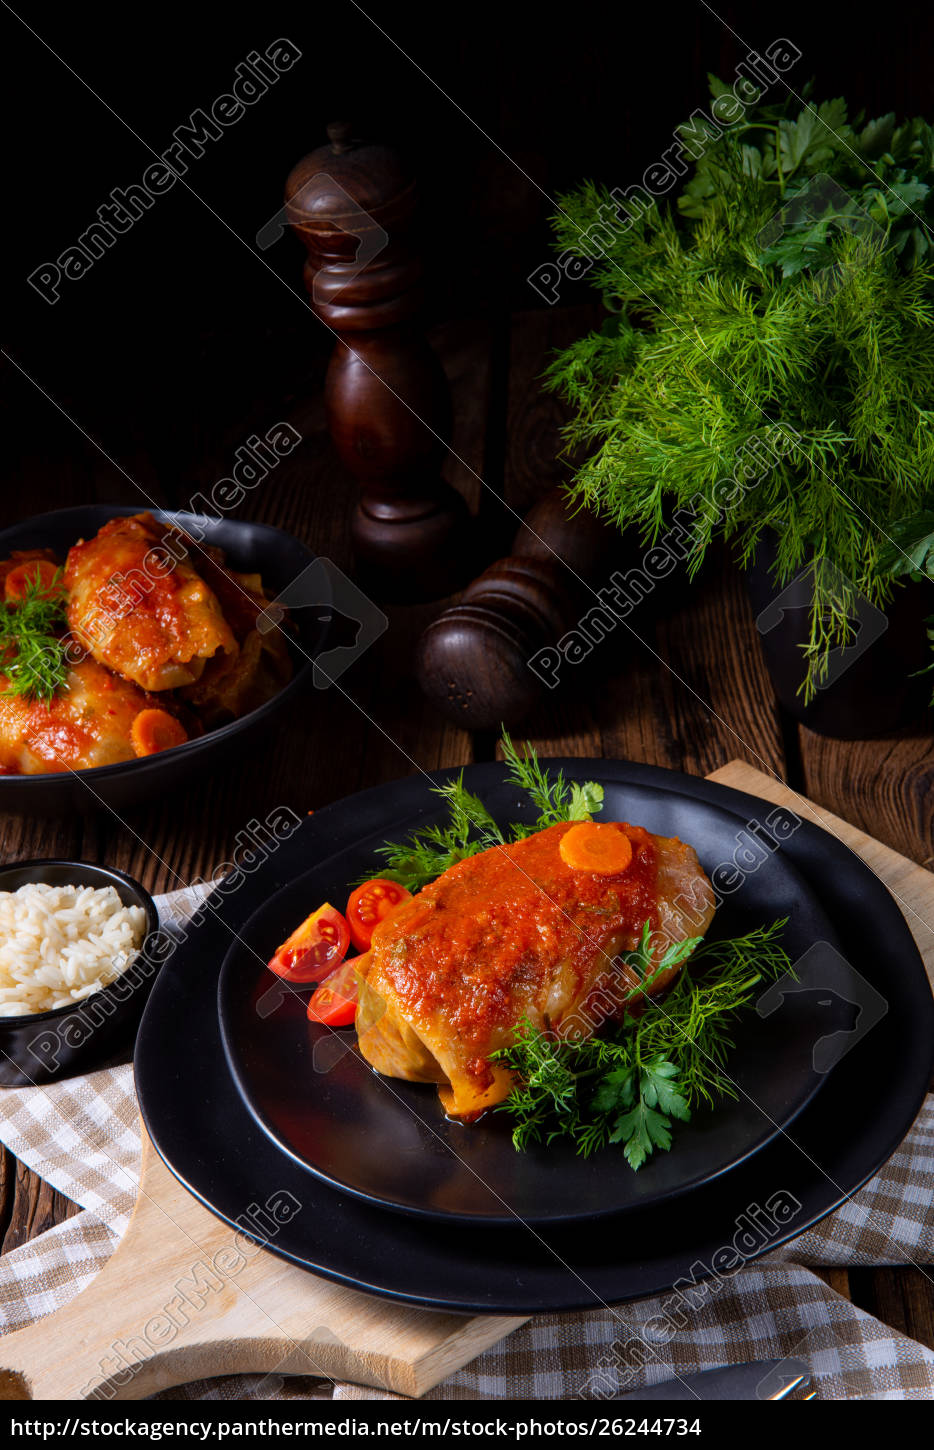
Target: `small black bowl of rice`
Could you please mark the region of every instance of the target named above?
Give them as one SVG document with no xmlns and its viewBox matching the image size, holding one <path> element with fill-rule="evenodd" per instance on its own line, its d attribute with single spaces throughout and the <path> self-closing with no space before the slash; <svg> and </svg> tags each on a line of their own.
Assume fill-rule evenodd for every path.
<svg viewBox="0 0 934 1450">
<path fill-rule="evenodd" d="M 0 866 L 0 1085 L 24 1087 L 95 1069 L 131 1045 L 152 981 L 172 942 L 159 929 L 158 912 L 150 894 L 134 879 L 115 869 L 78 861 L 33 860 Z"/>
</svg>

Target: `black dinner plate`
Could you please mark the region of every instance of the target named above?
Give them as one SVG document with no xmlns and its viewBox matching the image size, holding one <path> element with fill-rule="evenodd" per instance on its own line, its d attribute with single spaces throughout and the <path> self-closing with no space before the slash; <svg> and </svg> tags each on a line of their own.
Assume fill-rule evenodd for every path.
<svg viewBox="0 0 934 1450">
<path fill-rule="evenodd" d="M 822 1218 L 877 1171 L 904 1138 L 922 1103 L 932 1071 L 934 1000 L 910 932 L 893 898 L 851 849 L 805 821 L 781 847 L 820 899 L 849 961 L 885 999 L 886 1013 L 845 1054 L 791 1128 L 732 1170 L 682 1198 L 581 1223 L 529 1227 L 450 1224 L 383 1210 L 326 1185 L 274 1145 L 246 1109 L 224 1055 L 216 1006 L 218 972 L 228 948 L 259 905 L 314 862 L 373 834 L 392 835 L 395 821 L 418 807 L 428 815 L 435 802 L 421 778 L 371 790 L 316 812 L 191 931 L 157 978 L 137 1039 L 135 1070 L 141 1109 L 148 1132 L 172 1173 L 223 1220 L 242 1230 L 250 1207 L 287 1191 L 298 1208 L 267 1242 L 268 1249 L 319 1275 L 379 1295 L 440 1310 L 511 1314 L 592 1308 L 665 1291 L 681 1280 L 702 1280 L 716 1270 L 718 1253 L 738 1241 L 746 1260 L 777 1246 Z M 573 779 L 645 787 L 734 813 L 738 829 L 772 809 L 754 797 L 681 774 L 622 761 L 549 761 Z M 484 797 L 502 782 L 502 767 L 484 764 L 465 771 L 467 787 Z"/>
<path fill-rule="evenodd" d="M 218 1001 L 224 1045 L 235 1081 L 250 1112 L 278 1146 L 327 1182 L 384 1207 L 436 1217 L 488 1223 L 570 1221 L 658 1203 L 710 1181 L 757 1150 L 794 1120 L 827 1077 L 813 1062 L 816 1041 L 847 1030 L 852 1009 L 841 992 L 825 990 L 841 956 L 835 928 L 773 834 L 740 832 L 731 812 L 675 794 L 660 795 L 650 787 L 607 782 L 602 819 L 631 821 L 693 844 L 708 875 L 731 880 L 710 935 L 729 938 L 784 917 L 783 943 L 792 961 L 801 963 L 798 983 L 782 1009 L 763 1017 L 748 1012 L 735 1032 L 737 1047 L 727 1065 L 738 1095 L 675 1126 L 675 1151 L 656 1154 L 635 1174 L 617 1146 L 582 1159 L 566 1141 L 516 1153 L 506 1115 L 492 1112 L 471 1128 L 446 1119 L 433 1086 L 386 1079 L 372 1070 L 355 1047 L 355 1034 L 308 1023 L 305 1010 L 312 989 L 285 988 L 264 966 L 276 948 L 313 908 L 326 900 L 342 906 L 356 880 L 379 869 L 375 850 L 386 837 L 378 832 L 319 862 L 262 904 L 230 944 L 219 979 Z M 482 798 L 500 824 L 533 815 L 511 786 L 501 783 Z M 386 828 L 398 840 L 427 819 L 412 801 L 408 817 L 397 813 Z M 443 821 L 446 810 L 439 802 L 427 820 Z M 353 831 L 353 805 L 346 803 L 347 830 Z M 747 874 L 735 864 L 748 858 L 752 868 Z"/>
<path fill-rule="evenodd" d="M 298 611 L 295 619 L 296 637 L 292 645 L 293 676 L 286 686 L 271 699 L 244 716 L 170 750 L 136 760 L 80 771 L 65 771 L 39 775 L 0 777 L 0 811 L 64 815 L 72 811 L 87 812 L 106 807 L 118 809 L 152 796 L 173 794 L 184 780 L 213 771 L 220 762 L 240 752 L 265 731 L 310 678 L 314 658 L 323 648 L 327 631 L 327 601 L 322 612 Z M 315 556 L 296 538 L 270 525 L 150 508 L 154 518 L 196 532 L 197 540 L 222 549 L 230 566 L 239 572 L 261 574 L 265 588 L 278 596 L 315 561 Z M 80 505 L 39 515 L 0 531 L 0 559 L 8 557 L 11 551 L 48 546 L 63 558 L 77 539 L 91 537 L 111 518 L 143 512 L 146 505 Z"/>
</svg>

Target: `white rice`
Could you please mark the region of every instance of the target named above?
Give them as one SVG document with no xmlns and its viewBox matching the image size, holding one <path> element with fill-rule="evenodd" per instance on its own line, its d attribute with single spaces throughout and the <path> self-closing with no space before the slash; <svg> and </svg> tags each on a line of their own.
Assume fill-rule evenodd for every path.
<svg viewBox="0 0 934 1450">
<path fill-rule="evenodd" d="M 74 1003 L 101 989 L 121 974 L 136 957 L 146 933 L 146 912 L 139 906 L 125 907 L 113 886 L 98 888 L 77 885 L 53 886 L 32 882 L 13 892 L 0 892 L 0 1017 L 25 1016 Z"/>
</svg>

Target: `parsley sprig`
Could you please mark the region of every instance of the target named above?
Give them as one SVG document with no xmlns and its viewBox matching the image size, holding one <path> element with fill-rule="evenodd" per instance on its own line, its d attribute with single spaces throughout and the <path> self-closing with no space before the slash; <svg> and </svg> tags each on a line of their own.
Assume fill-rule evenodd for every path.
<svg viewBox="0 0 934 1450">
<path fill-rule="evenodd" d="M 629 1165 L 636 1171 L 655 1150 L 666 1151 L 671 1147 L 673 1120 L 688 1121 L 697 1107 L 737 1093 L 725 1066 L 733 1044 L 732 1028 L 737 1015 L 751 1004 L 762 980 L 773 980 L 791 969 L 790 959 L 781 944 L 784 919 L 731 940 L 710 942 L 696 937 L 674 945 L 651 972 L 647 949 L 650 929 L 647 922 L 638 949 L 626 957 L 642 980 L 631 996 L 642 995 L 665 967 L 690 957 L 662 1003 L 650 1002 L 642 1015 L 616 1026 L 605 1024 L 600 1036 L 566 1042 L 524 1020 L 513 1043 L 492 1056 L 516 1074 L 518 1084 L 498 1109 L 514 1117 L 513 1142 L 518 1151 L 568 1137 L 583 1157 L 611 1145 L 621 1145 Z"/>
<path fill-rule="evenodd" d="M 416 892 L 459 861 L 494 846 L 515 842 L 559 822 L 587 820 L 602 809 L 604 788 L 596 782 L 568 782 L 561 771 L 553 775 L 542 766 L 530 746 L 522 754 L 504 730 L 502 744 L 508 780 L 526 794 L 538 813 L 533 823 L 514 823 L 504 832 L 480 799 L 463 785 L 463 772 L 455 779 L 432 789 L 450 808 L 447 823 L 421 828 L 400 843 L 387 843 L 377 850 L 387 864 L 381 874 Z"/>
<path fill-rule="evenodd" d="M 68 668 L 65 649 L 61 636 L 65 626 L 65 594 L 57 589 L 61 576 L 60 570 L 53 580 L 51 593 L 48 582 L 33 581 L 27 586 L 21 599 L 14 605 L 0 605 L 0 672 L 6 676 L 7 684 L 4 694 L 36 698 L 48 703 L 67 680 Z"/>
<path fill-rule="evenodd" d="M 651 924 L 645 921 L 639 943 L 634 951 L 620 953 L 620 961 L 631 968 L 640 983 L 630 995 L 630 999 L 635 1000 L 644 996 L 659 979 L 670 969 L 683 963 L 703 940 L 702 937 L 687 938 L 669 946 L 656 966 L 652 967 L 651 934 Z"/>
</svg>

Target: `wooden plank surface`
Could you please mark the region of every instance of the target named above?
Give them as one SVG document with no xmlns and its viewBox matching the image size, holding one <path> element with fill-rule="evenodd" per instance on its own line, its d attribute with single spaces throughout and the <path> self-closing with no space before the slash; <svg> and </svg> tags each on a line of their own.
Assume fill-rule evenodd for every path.
<svg viewBox="0 0 934 1450">
<path fill-rule="evenodd" d="M 523 733 L 545 755 L 618 756 L 705 775 L 736 758 L 809 794 L 817 806 L 859 826 L 918 864 L 934 860 L 931 736 L 917 731 L 874 742 L 832 742 L 796 729 L 776 708 L 741 579 L 721 557 L 689 592 L 668 588 L 632 619 L 637 635 L 610 636 L 593 671 L 548 698 Z M 390 610 L 390 630 L 342 682 L 351 695 L 313 691 L 304 708 L 277 731 L 275 750 L 194 787 L 182 798 L 128 811 L 125 825 L 106 817 L 53 821 L 0 817 L 0 855 L 3 860 L 57 854 L 111 862 L 160 891 L 214 871 L 247 818 L 283 802 L 309 810 L 361 787 L 412 773 L 492 757 L 493 736 L 472 736 L 443 721 L 421 697 L 411 677 L 411 647 L 420 629 L 444 601 L 432 606 Z M 347 521 L 354 497 L 326 434 L 321 396 L 325 352 L 309 343 L 306 319 L 285 350 L 272 348 L 245 388 L 237 366 L 201 377 L 194 358 L 187 370 L 203 391 L 197 429 L 182 437 L 169 419 L 163 440 L 134 438 L 119 417 L 100 443 L 168 503 L 184 504 L 196 490 L 229 473 L 235 449 L 252 430 L 286 419 L 304 440 L 236 512 L 285 527 L 346 571 L 351 567 Z M 444 474 L 477 505 L 489 560 L 507 550 L 516 522 L 499 498 L 520 512 L 570 473 L 558 456 L 562 409 L 537 381 L 550 349 L 577 337 L 596 315 L 590 305 L 497 319 L 468 319 L 439 329 L 433 334 L 454 389 L 455 448 L 463 462 L 449 461 Z M 134 501 L 132 485 L 20 378 L 12 378 L 6 422 L 15 485 L 5 519 L 87 500 Z M 934 1285 L 914 1270 L 827 1271 L 828 1283 L 903 1331 L 934 1347 Z M 4 1152 L 0 1168 L 0 1245 L 8 1250 L 74 1210 Z"/>
<path fill-rule="evenodd" d="M 934 874 L 881 842 L 873 836 L 780 782 L 740 761 L 732 761 L 709 776 L 712 780 L 787 807 L 827 831 L 852 849 L 869 866 L 898 901 L 922 957 L 931 985 L 934 990 Z"/>
</svg>

